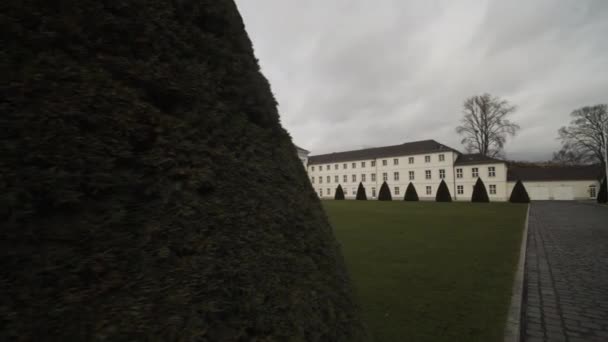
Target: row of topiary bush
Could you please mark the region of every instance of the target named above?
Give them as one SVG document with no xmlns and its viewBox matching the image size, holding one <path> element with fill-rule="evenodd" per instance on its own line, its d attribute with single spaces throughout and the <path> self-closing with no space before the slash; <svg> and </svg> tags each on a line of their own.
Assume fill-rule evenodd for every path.
<svg viewBox="0 0 608 342">
<path fill-rule="evenodd" d="M 488 194 L 484 183 L 479 177 L 473 189 L 471 202 L 486 203 L 490 202 Z M 513 189 L 509 201 L 513 203 L 529 203 L 530 199 L 526 190 L 522 182 L 518 180 Z M 447 184 L 442 180 L 436 193 L 435 202 L 452 202 L 452 198 Z M 388 185 L 385 180 L 380 188 L 378 195 L 378 201 L 392 201 L 392 196 Z M 414 185 L 410 182 L 406 190 L 404 198 L 405 201 L 419 201 L 419 197 Z M 367 200 L 366 190 L 362 183 L 360 183 L 356 195 L 356 200 Z M 344 200 L 345 198 L 341 185 L 338 185 L 334 198 L 336 200 Z M 602 193 L 601 189 L 598 198 L 598 202 Z M 602 188 L 605 189 L 605 181 Z M 604 197 L 607 195 L 604 190 Z"/>
</svg>

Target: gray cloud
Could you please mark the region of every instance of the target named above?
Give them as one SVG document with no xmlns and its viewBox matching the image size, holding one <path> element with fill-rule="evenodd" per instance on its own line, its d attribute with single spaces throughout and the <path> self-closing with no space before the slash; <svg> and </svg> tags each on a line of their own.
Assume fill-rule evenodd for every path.
<svg viewBox="0 0 608 342">
<path fill-rule="evenodd" d="M 581 106 L 608 102 L 608 0 L 573 1 L 541 0 L 531 1 L 456 1 L 336 0 L 330 1 L 236 0 L 264 73 L 269 80 L 278 102 L 283 124 L 292 135 L 296 144 L 311 150 L 314 154 L 432 138 L 462 150 L 454 127 L 458 125 L 464 98 L 487 91 L 519 106 L 512 119 L 522 126 L 521 132 L 507 143 L 506 152 L 511 159 L 547 159 L 558 148 L 557 129 L 569 122 L 569 112 Z"/>
</svg>

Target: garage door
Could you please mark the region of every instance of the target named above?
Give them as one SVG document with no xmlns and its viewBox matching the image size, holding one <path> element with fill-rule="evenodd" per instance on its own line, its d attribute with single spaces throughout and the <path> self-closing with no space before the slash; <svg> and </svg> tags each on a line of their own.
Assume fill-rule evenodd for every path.
<svg viewBox="0 0 608 342">
<path fill-rule="evenodd" d="M 572 187 L 564 186 L 559 186 L 561 187 L 557 187 L 553 188 L 553 194 L 554 200 L 572 200 L 574 199 Z"/>
<path fill-rule="evenodd" d="M 529 187 L 528 191 L 531 200 L 549 200 L 549 192 L 547 187 Z"/>
</svg>

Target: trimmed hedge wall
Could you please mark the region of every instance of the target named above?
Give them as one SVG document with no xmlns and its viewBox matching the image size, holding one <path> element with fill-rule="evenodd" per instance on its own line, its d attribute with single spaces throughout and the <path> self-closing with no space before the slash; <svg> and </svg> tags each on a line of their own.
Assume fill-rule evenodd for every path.
<svg viewBox="0 0 608 342">
<path fill-rule="evenodd" d="M 338 185 L 335 192 L 334 200 L 344 200 L 345 198 L 343 190 L 341 186 L 342 185 Z"/>
<path fill-rule="evenodd" d="M 488 194 L 485 185 L 482 180 L 481 178 L 478 178 L 474 186 L 471 201 L 472 202 L 486 203 L 490 202 Z"/>
<path fill-rule="evenodd" d="M 444 180 L 442 180 L 438 188 L 436 195 L 436 202 L 452 202 L 452 200 L 451 195 L 447 186 L 447 185 Z"/>
<path fill-rule="evenodd" d="M 608 191 L 606 178 L 604 178 L 600 186 L 600 189 L 597 198 L 597 202 L 600 203 L 607 203 L 608 201 Z"/>
<path fill-rule="evenodd" d="M 530 203 L 530 199 L 526 189 L 521 181 L 522 180 L 518 180 L 515 185 L 510 196 L 509 202 L 514 203 Z"/>
<path fill-rule="evenodd" d="M 392 196 L 390 192 L 390 190 L 385 180 L 381 186 L 379 191 L 378 198 L 379 201 L 392 201 Z"/>
<path fill-rule="evenodd" d="M 408 185 L 404 198 L 405 201 L 419 201 L 419 198 L 416 190 L 415 187 L 411 181 Z"/>
<path fill-rule="evenodd" d="M 360 181 L 360 184 L 359 184 L 356 196 L 356 200 L 367 200 L 366 190 L 365 189 L 362 183 Z"/>
<path fill-rule="evenodd" d="M 1 341 L 89 341 L 359 341 L 367 339 L 340 250 L 318 199 L 311 186 L 288 133 L 280 125 L 276 104 L 267 81 L 262 75 L 236 5 L 230 0 L 67 1 L 2 1 L 0 72 L 2 76 L 0 110 L 1 141 L 0 146 L 0 234 L 3 241 L 0 282 L 2 324 Z"/>
</svg>

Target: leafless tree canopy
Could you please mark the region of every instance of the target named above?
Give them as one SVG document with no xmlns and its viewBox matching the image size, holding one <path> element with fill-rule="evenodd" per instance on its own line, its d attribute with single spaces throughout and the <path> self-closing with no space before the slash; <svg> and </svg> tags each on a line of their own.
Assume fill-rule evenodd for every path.
<svg viewBox="0 0 608 342">
<path fill-rule="evenodd" d="M 507 119 L 507 116 L 515 111 L 516 107 L 512 105 L 507 101 L 486 93 L 479 96 L 472 96 L 465 101 L 463 110 L 464 116 L 461 122 L 461 125 L 456 128 L 457 133 L 463 136 L 461 143 L 465 146 L 468 152 L 476 152 L 488 156 L 493 157 L 501 154 L 508 135 L 513 137 L 521 127 Z"/>
<path fill-rule="evenodd" d="M 558 132 L 562 145 L 562 149 L 558 152 L 554 153 L 554 161 L 561 161 L 567 163 L 572 163 L 576 162 L 583 163 L 605 163 L 604 152 L 608 138 L 603 130 L 608 129 L 608 106 L 604 103 L 599 105 L 583 107 L 572 112 L 571 115 L 572 119 L 569 125 L 560 128 Z"/>
</svg>

